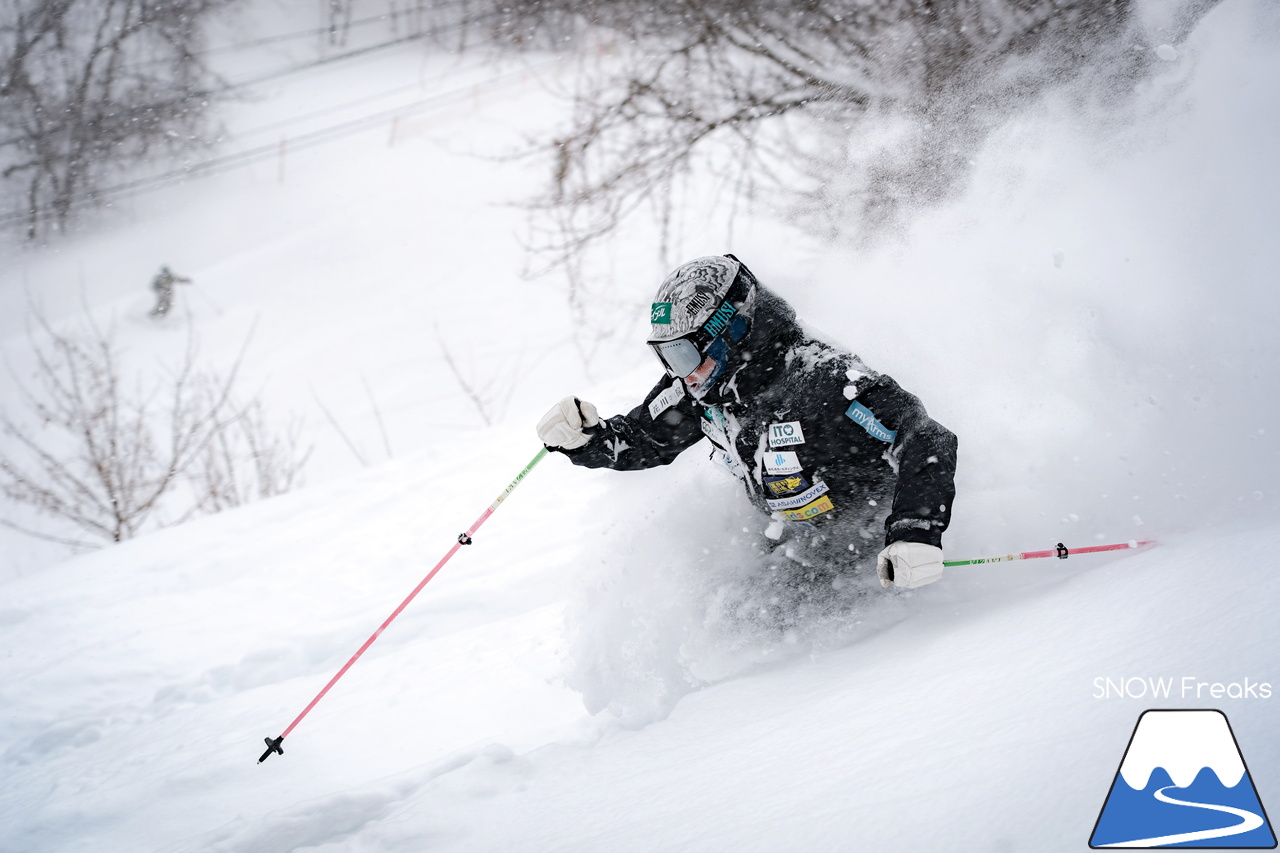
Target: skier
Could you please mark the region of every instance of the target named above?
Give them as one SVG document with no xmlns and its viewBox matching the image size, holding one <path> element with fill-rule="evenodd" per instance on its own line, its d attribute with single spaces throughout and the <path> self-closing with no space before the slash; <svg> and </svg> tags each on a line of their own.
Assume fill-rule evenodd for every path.
<svg viewBox="0 0 1280 853">
<path fill-rule="evenodd" d="M 152 316 L 161 317 L 165 316 L 172 307 L 174 291 L 173 286 L 177 283 L 191 283 L 191 279 L 174 274 L 165 264 L 151 282 L 151 288 L 157 295 L 157 303 L 150 313 Z"/>
<path fill-rule="evenodd" d="M 955 435 L 929 417 L 920 401 L 889 377 L 871 370 L 854 355 L 813 337 L 798 323 L 793 307 L 765 286 L 733 255 L 701 257 L 679 267 L 662 282 L 651 308 L 652 334 L 648 343 L 667 371 L 640 404 L 627 414 L 601 420 L 594 405 L 575 397 L 565 397 L 537 424 L 544 445 L 584 467 L 635 470 L 667 464 L 705 437 L 712 446 L 712 455 L 741 480 L 753 504 L 773 518 L 764 533 L 767 538 L 786 545 L 786 556 L 804 565 L 834 569 L 862 562 L 867 540 L 878 538 L 874 528 L 883 524 L 883 546 L 876 558 L 880 585 L 915 588 L 938 580 L 943 570 L 942 534 L 950 522 L 957 446 Z"/>
</svg>

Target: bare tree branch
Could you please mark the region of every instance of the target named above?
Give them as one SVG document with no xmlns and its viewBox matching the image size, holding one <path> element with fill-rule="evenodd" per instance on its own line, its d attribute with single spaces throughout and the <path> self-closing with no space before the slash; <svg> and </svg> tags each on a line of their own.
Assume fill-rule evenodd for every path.
<svg viewBox="0 0 1280 853">
<path fill-rule="evenodd" d="M 570 308 L 576 316 L 608 294 L 605 286 L 588 289 L 580 268 L 585 253 L 646 211 L 652 211 L 664 252 L 670 244 L 674 198 L 706 201 L 707 187 L 724 187 L 729 206 L 765 201 L 811 225 L 822 223 L 835 235 L 862 240 L 896 224 L 909 210 L 946 199 L 963 184 L 973 151 L 999 123 L 1052 87 L 1089 76 L 1101 93 L 1125 92 L 1153 66 L 1153 53 L 1134 17 L 1134 0 L 752 0 L 662 0 L 647 4 L 597 1 L 571 4 L 592 24 L 616 35 L 617 52 L 584 75 L 572 98 L 572 115 L 565 129 L 544 145 L 552 171 L 546 191 L 534 202 L 533 246 L 549 268 L 563 267 L 568 275 Z M 869 122 L 891 116 L 911 130 L 892 141 L 874 139 Z M 1188 2 L 1183 30 L 1216 1 Z"/>
<path fill-rule="evenodd" d="M 337 431 L 353 454 L 362 465 L 367 467 L 369 463 L 363 453 L 356 445 L 345 431 L 339 424 L 333 415 L 320 399 L 313 388 L 312 393 L 313 398 L 322 411 L 332 427 Z"/>
<path fill-rule="evenodd" d="M 90 196 L 109 179 L 154 150 L 181 151 L 201 143 L 205 111 L 224 87 L 203 64 L 199 52 L 203 23 L 215 12 L 239 0 L 169 0 L 160 3 L 137 0 L 13 0 L 0 8 L 0 189 L 24 200 L 4 207 L 28 210 L 27 236 L 34 239 L 46 229 L 67 227 L 77 200 Z"/>
</svg>

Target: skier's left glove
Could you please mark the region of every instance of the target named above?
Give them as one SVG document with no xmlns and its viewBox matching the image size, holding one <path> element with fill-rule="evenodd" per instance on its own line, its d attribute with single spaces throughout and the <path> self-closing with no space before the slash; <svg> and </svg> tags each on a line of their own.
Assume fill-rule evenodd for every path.
<svg viewBox="0 0 1280 853">
<path fill-rule="evenodd" d="M 943 573 L 943 553 L 941 549 L 932 545 L 921 543 L 899 541 L 891 544 L 879 553 L 877 563 L 877 571 L 882 587 L 888 588 L 891 583 L 903 588 L 916 588 L 937 581 Z"/>
</svg>

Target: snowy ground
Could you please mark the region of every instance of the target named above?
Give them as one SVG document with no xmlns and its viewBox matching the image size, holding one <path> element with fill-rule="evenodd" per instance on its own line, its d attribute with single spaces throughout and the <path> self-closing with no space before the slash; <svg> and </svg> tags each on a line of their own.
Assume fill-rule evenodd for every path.
<svg viewBox="0 0 1280 853">
<path fill-rule="evenodd" d="M 134 364 L 173 357 L 193 324 L 206 358 L 226 364 L 254 330 L 246 371 L 278 411 L 303 413 L 318 450 L 307 489 L 71 559 L 5 533 L 0 544 L 0 851 L 142 851 L 703 850 L 1083 850 L 1138 714 L 1147 707 L 1215 707 L 1227 712 L 1264 805 L 1280 810 L 1277 527 L 1275 230 L 1280 221 L 1280 19 L 1272 3 L 1238 1 L 1219 6 L 1135 99 L 1135 119 L 1103 133 L 1065 97 L 1003 128 L 981 154 L 965 198 L 922 217 L 898 243 L 860 252 L 825 250 L 763 219 L 738 224 L 732 246 L 715 233 L 684 235 L 689 255 L 733 250 L 822 327 L 920 396 L 961 438 L 960 495 L 946 545 L 952 558 L 1155 536 L 1162 546 L 1124 555 L 956 569 L 933 588 L 861 598 L 841 617 L 778 636 L 713 621 L 715 599 L 735 583 L 732 536 L 755 523 L 730 483 L 697 457 L 629 477 L 580 470 L 549 456 L 287 740 L 284 753 L 257 767 L 263 737 L 277 735 L 538 449 L 531 425 L 555 398 L 577 392 L 611 413 L 629 407 L 653 379 L 642 315 L 587 367 L 578 363 L 559 290 L 522 279 L 521 213 L 507 205 L 538 187 L 532 163 L 493 159 L 560 114 L 544 87 L 573 64 L 536 56 L 500 69 L 403 50 L 277 82 L 228 116 L 230 146 L 261 144 L 249 131 L 334 106 L 333 121 L 441 95 L 440 107 L 308 150 L 129 201 L 124 219 L 48 250 L 8 250 L 0 277 L 0 343 L 21 374 L 28 291 L 56 323 L 74 323 L 82 305 L 115 324 Z M 146 282 L 162 262 L 196 279 L 173 322 L 152 323 Z M 1096 698 L 1095 678 L 1176 678 L 1171 698 Z M 1271 699 L 1181 695 L 1181 680 L 1272 684 Z M 489 427 L 444 362 L 442 344 L 477 382 L 497 382 Z M 623 277 L 624 297 L 641 307 L 664 272 L 653 265 Z M 322 402 L 357 445 L 364 465 L 324 418 Z"/>
</svg>

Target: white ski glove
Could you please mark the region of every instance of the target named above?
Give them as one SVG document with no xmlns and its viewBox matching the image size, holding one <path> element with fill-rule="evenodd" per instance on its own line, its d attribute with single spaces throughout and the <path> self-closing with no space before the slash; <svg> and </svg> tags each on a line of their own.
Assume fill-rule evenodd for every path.
<svg viewBox="0 0 1280 853">
<path fill-rule="evenodd" d="M 560 401 L 542 418 L 537 427 L 538 436 L 546 446 L 567 449 L 574 449 L 585 445 L 591 437 L 583 432 L 583 428 L 596 427 L 600 422 L 596 406 L 570 395 Z"/>
<path fill-rule="evenodd" d="M 900 541 L 891 544 L 879 553 L 877 563 L 877 571 L 882 587 L 888 588 L 891 583 L 903 588 L 916 588 L 937 581 L 943 573 L 943 553 L 941 549 L 929 544 Z"/>
</svg>

